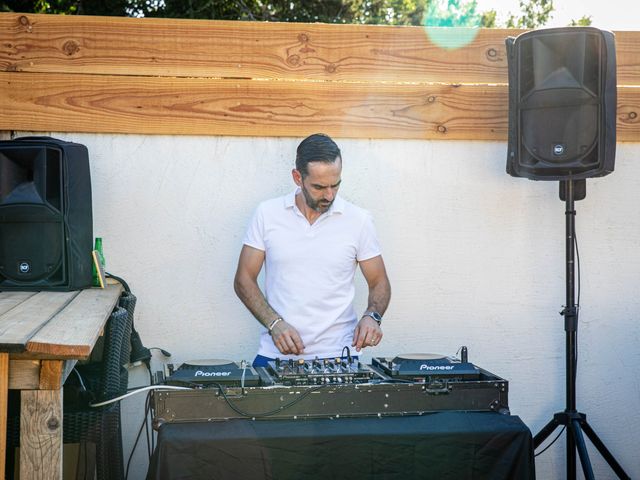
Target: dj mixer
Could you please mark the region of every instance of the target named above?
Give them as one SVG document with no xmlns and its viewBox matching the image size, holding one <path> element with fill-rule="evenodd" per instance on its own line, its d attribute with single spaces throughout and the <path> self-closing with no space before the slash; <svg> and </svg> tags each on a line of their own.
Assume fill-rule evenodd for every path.
<svg viewBox="0 0 640 480">
<path fill-rule="evenodd" d="M 182 390 L 156 390 L 153 395 L 154 421 L 156 426 L 165 422 L 218 421 L 237 418 L 258 419 L 378 416 L 395 415 L 420 415 L 430 412 L 449 410 L 508 412 L 508 382 L 501 378 L 467 361 L 466 348 L 462 359 L 430 354 L 408 354 L 391 357 L 374 357 L 370 365 L 351 358 L 309 359 L 277 359 L 269 362 L 267 367 L 253 367 L 244 361 L 212 360 L 187 362 L 171 372 L 164 381 L 168 385 L 186 387 Z"/>
</svg>

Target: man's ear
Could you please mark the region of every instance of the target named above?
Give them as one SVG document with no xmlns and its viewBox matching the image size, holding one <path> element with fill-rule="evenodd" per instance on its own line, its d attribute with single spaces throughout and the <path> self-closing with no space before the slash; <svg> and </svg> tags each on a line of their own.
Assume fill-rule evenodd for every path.
<svg viewBox="0 0 640 480">
<path fill-rule="evenodd" d="M 302 185 L 302 176 L 300 172 L 296 169 L 293 169 L 292 172 L 292 176 L 293 180 L 297 186 L 301 187 Z"/>
</svg>

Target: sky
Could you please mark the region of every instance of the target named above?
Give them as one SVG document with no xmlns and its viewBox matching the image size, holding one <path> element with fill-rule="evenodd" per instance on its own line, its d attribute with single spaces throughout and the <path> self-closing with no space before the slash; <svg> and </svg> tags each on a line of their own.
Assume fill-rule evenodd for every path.
<svg viewBox="0 0 640 480">
<path fill-rule="evenodd" d="M 554 10 L 552 20 L 545 26 L 550 27 L 567 26 L 572 19 L 576 20 L 585 15 L 592 15 L 592 26 L 602 29 L 613 30 L 640 30 L 640 0 L 554 0 Z M 499 20 L 508 17 L 509 12 L 516 14 L 519 10 L 519 0 L 477 0 L 478 12 L 495 9 Z"/>
</svg>

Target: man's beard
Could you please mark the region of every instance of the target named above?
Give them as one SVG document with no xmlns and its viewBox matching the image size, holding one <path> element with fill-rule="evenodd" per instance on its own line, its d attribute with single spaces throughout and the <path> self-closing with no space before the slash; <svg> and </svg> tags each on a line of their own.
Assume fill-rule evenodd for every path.
<svg viewBox="0 0 640 480">
<path fill-rule="evenodd" d="M 325 213 L 332 206 L 333 200 L 329 202 L 322 199 L 317 201 L 313 199 L 304 186 L 302 186 L 301 190 L 304 196 L 307 206 L 313 210 L 319 213 Z"/>
</svg>

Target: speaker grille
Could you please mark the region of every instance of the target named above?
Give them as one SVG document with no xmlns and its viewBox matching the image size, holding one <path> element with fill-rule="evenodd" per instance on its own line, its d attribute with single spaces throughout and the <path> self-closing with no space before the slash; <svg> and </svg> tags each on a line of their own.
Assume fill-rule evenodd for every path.
<svg viewBox="0 0 640 480">
<path fill-rule="evenodd" d="M 29 284 L 42 281 L 57 282 L 64 279 L 63 262 L 63 222 L 52 220 L 48 222 L 4 222 L 0 228 L 1 232 L 0 239 L 0 271 L 5 278 L 17 283 L 25 283 Z M 43 248 L 42 241 L 43 237 L 49 239 L 46 248 Z"/>
</svg>

